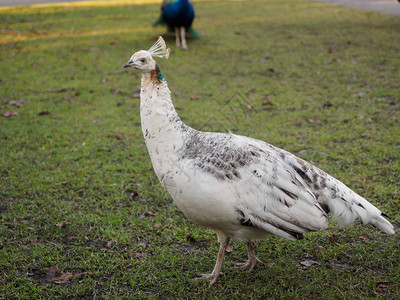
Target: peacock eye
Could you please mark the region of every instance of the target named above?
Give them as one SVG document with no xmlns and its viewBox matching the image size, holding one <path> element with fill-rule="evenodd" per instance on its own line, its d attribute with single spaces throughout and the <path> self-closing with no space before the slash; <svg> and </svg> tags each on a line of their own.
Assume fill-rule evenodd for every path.
<svg viewBox="0 0 400 300">
<path fill-rule="evenodd" d="M 141 58 L 140 61 L 141 63 L 145 63 L 146 61 L 146 59 L 145 58 Z"/>
</svg>

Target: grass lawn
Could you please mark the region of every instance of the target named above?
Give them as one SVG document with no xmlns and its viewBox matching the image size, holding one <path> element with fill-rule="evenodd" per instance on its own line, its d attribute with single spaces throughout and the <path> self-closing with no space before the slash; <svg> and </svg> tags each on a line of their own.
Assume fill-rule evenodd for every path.
<svg viewBox="0 0 400 300">
<path fill-rule="evenodd" d="M 210 272 L 214 265 L 218 247 L 215 234 L 188 221 L 163 190 L 152 169 L 140 128 L 139 101 L 135 94 L 140 84 L 140 75 L 133 70 L 121 68 L 134 52 L 150 47 L 166 28 L 150 26 L 159 15 L 159 0 L 80 3 L 0 9 L 0 299 L 334 299 L 400 299 L 400 235 L 389 236 L 371 227 L 356 226 L 342 230 L 333 225 L 324 232 L 308 234 L 303 241 L 294 242 L 274 237 L 258 242 L 257 255 L 266 264 L 250 273 L 234 268 L 235 262 L 247 260 L 247 253 L 244 244 L 234 243 L 222 266 L 223 275 L 211 289 L 206 281 L 192 281 L 198 272 Z M 267 141 L 314 163 L 365 197 L 390 216 L 390 220 L 399 230 L 400 192 L 400 18 L 303 0 L 196 1 L 195 6 L 197 17 L 193 27 L 202 33 L 201 39 L 189 40 L 189 51 L 177 50 L 173 36 L 165 36 L 172 53 L 169 60 L 157 59 L 168 82 L 179 114 L 186 123 L 197 129 L 231 131 Z"/>
</svg>

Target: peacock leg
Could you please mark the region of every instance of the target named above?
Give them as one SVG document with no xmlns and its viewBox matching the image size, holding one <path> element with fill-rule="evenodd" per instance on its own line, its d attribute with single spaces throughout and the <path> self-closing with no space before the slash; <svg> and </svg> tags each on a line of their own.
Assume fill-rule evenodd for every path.
<svg viewBox="0 0 400 300">
<path fill-rule="evenodd" d="M 186 30 L 184 26 L 183 26 L 181 27 L 180 28 L 180 32 L 182 43 L 182 49 L 187 50 L 188 50 L 188 48 L 186 42 Z"/>
<path fill-rule="evenodd" d="M 179 28 L 177 27 L 175 27 L 175 31 L 176 43 L 176 47 L 179 48 L 181 47 L 180 38 L 179 32 Z"/>
<path fill-rule="evenodd" d="M 220 242 L 220 248 L 217 256 L 217 260 L 214 268 L 211 274 L 200 274 L 200 277 L 194 278 L 194 280 L 196 280 L 205 279 L 210 281 L 210 286 L 212 286 L 217 280 L 220 274 L 220 270 L 223 262 L 223 258 L 227 247 L 229 243 L 229 239 L 228 237 L 221 241 Z"/>
<path fill-rule="evenodd" d="M 248 241 L 247 243 L 248 257 L 248 261 L 245 263 L 238 263 L 236 264 L 242 268 L 247 269 L 250 271 L 252 271 L 257 264 L 259 264 L 263 265 L 264 263 L 257 258 L 254 253 L 254 251 L 255 247 L 253 242 L 252 241 Z"/>
</svg>

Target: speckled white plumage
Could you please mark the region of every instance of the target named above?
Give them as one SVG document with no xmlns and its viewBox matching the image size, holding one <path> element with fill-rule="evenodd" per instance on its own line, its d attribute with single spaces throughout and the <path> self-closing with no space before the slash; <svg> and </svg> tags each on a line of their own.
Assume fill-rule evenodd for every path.
<svg viewBox="0 0 400 300">
<path fill-rule="evenodd" d="M 198 224 L 212 228 L 217 234 L 221 245 L 215 268 L 211 274 L 203 274 L 202 278 L 208 279 L 212 285 L 219 276 L 223 256 L 230 238 L 239 241 L 247 241 L 249 260 L 244 266 L 249 269 L 253 269 L 255 265 L 261 263 L 255 256 L 252 241 L 263 238 L 270 233 L 289 239 L 301 239 L 305 232 L 322 230 L 328 226 L 327 213 L 343 227 L 359 221 L 365 224 L 371 224 L 389 234 L 394 234 L 393 226 L 383 217 L 381 211 L 339 181 L 318 168 L 288 152 L 261 141 L 238 135 L 198 131 L 185 125 L 179 118 L 173 106 L 167 83 L 152 56 L 169 56 L 164 42 L 161 37 L 150 50 L 136 52 L 124 67 L 133 67 L 142 72 L 140 113 L 144 137 L 154 170 L 162 185 L 169 193 L 177 206 L 187 217 Z"/>
</svg>

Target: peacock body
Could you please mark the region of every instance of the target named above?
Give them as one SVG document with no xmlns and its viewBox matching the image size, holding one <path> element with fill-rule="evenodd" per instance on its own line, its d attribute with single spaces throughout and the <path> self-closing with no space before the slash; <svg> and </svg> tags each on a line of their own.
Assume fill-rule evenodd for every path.
<svg viewBox="0 0 400 300">
<path fill-rule="evenodd" d="M 163 0 L 161 7 L 161 14 L 157 21 L 153 25 L 167 24 L 169 30 L 175 32 L 176 39 L 176 43 L 177 47 L 181 47 L 186 50 L 188 49 L 186 39 L 186 32 L 190 33 L 193 37 L 198 37 L 199 35 L 194 29 L 193 31 L 192 25 L 195 15 L 194 8 L 190 0 Z"/>
<path fill-rule="evenodd" d="M 157 43 L 147 51 L 142 50 L 134 54 L 123 67 L 133 67 L 142 73 L 140 114 L 143 134 L 154 170 L 162 185 L 169 193 L 177 206 L 191 220 L 199 224 L 214 229 L 221 244 L 214 270 L 209 274 L 203 274 L 200 278 L 208 279 L 211 284 L 215 283 L 220 273 L 223 257 L 230 239 L 247 242 L 248 261 L 242 266 L 251 270 L 258 264 L 262 263 L 254 254 L 254 240 L 263 238 L 271 234 L 293 240 L 302 239 L 304 234 L 311 231 L 317 231 L 327 228 L 329 220 L 335 220 L 342 226 L 350 225 L 356 222 L 372 225 L 389 234 L 394 234 L 394 228 L 385 218 L 380 210 L 341 182 L 320 169 L 288 152 L 262 141 L 239 135 L 198 131 L 184 124 L 175 111 L 167 83 L 153 57 L 169 57 L 169 51 L 161 37 Z"/>
</svg>

